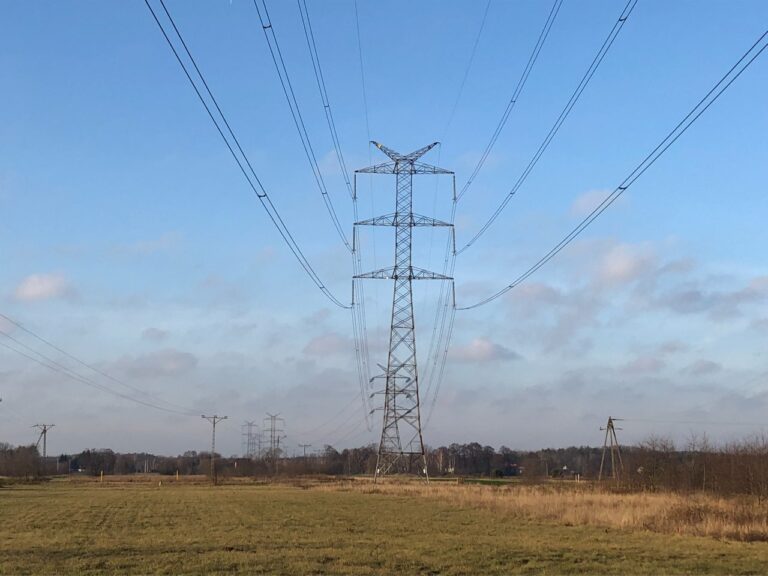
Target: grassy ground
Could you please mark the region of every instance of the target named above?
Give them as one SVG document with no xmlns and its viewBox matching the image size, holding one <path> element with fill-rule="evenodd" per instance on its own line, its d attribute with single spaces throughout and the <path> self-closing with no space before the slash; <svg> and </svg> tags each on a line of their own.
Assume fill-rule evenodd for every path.
<svg viewBox="0 0 768 576">
<path fill-rule="evenodd" d="M 345 488 L 365 493 L 391 494 L 406 497 L 417 497 L 441 501 L 460 507 L 488 509 L 498 515 L 524 520 L 534 520 L 566 525 L 593 526 L 609 528 L 649 530 L 655 532 L 694 536 L 705 536 L 734 541 L 760 541 L 768 543 L 768 502 L 749 496 L 719 496 L 711 493 L 635 492 L 616 491 L 610 483 L 602 486 L 596 483 L 565 481 L 552 481 L 538 484 L 512 483 L 507 481 L 491 484 L 465 480 L 458 484 L 389 481 L 384 483 L 357 482 Z M 315 486 L 320 490 L 339 490 L 339 484 L 327 483 Z"/>
<path fill-rule="evenodd" d="M 472 507 L 438 498 L 425 498 L 415 494 L 364 491 L 356 489 L 306 489 L 299 486 L 242 484 L 214 487 L 164 481 L 161 487 L 154 483 L 53 482 L 43 485 L 15 485 L 0 489 L 0 574 L 176 573 L 321 574 L 538 574 L 585 573 L 664 574 L 763 574 L 768 566 L 768 543 L 723 542 L 712 538 L 659 534 L 647 531 L 573 525 L 525 519 L 484 507 Z"/>
</svg>

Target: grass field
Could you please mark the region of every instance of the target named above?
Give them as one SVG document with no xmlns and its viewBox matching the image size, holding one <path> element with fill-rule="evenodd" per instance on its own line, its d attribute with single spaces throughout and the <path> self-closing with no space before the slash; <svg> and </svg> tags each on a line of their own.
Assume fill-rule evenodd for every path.
<svg viewBox="0 0 768 576">
<path fill-rule="evenodd" d="M 535 574 L 585 573 L 660 574 L 764 574 L 768 568 L 768 543 L 724 541 L 708 537 L 659 533 L 641 529 L 582 524 L 512 513 L 510 507 L 481 505 L 467 495 L 465 486 L 440 485 L 440 493 L 428 494 L 395 484 L 382 490 L 358 483 L 311 486 L 243 483 L 216 487 L 166 480 L 160 487 L 156 479 L 144 482 L 91 482 L 54 481 L 44 484 L 0 487 L 0 574 L 176 573 L 313 574 Z M 473 490 L 495 491 L 492 487 L 472 486 Z M 455 498 L 445 496 L 455 488 Z"/>
</svg>

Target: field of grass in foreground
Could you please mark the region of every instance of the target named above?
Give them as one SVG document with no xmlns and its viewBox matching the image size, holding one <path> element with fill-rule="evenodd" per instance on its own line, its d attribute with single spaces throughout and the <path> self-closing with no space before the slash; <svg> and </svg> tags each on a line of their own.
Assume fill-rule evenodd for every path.
<svg viewBox="0 0 768 576">
<path fill-rule="evenodd" d="M 0 489 L 0 574 L 172 573 L 317 574 L 513 574 L 524 573 L 763 574 L 768 566 L 768 543 L 724 542 L 706 537 L 656 534 L 648 531 L 574 525 L 521 518 L 496 510 L 407 493 L 338 489 L 305 489 L 295 486 L 242 484 L 216 487 L 173 483 L 106 483 L 55 481 L 47 484 L 10 486 Z"/>
</svg>

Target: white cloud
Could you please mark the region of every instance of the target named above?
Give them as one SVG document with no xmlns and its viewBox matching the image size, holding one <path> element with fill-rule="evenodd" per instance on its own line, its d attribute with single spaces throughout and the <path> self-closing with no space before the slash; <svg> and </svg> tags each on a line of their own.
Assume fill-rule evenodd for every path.
<svg viewBox="0 0 768 576">
<path fill-rule="evenodd" d="M 700 359 L 688 366 L 685 371 L 694 376 L 702 376 L 711 374 L 722 371 L 722 365 L 716 362 L 709 360 Z"/>
<path fill-rule="evenodd" d="M 611 247 L 602 257 L 599 264 L 598 277 L 601 282 L 611 284 L 632 282 L 656 268 L 654 256 L 643 248 L 626 244 L 618 244 Z"/>
<path fill-rule="evenodd" d="M 318 164 L 322 173 L 327 177 L 330 176 L 341 176 L 341 170 L 339 164 L 338 159 L 334 150 L 330 149 L 320 158 Z"/>
<path fill-rule="evenodd" d="M 624 365 L 623 372 L 631 374 L 640 374 L 655 373 L 659 372 L 665 368 L 666 364 L 661 358 L 651 355 L 643 355 L 645 356 L 640 356 Z"/>
<path fill-rule="evenodd" d="M 544 305 L 548 306 L 560 304 L 563 300 L 563 293 L 558 289 L 545 283 L 535 282 L 523 284 L 514 292 L 514 297 L 522 302 L 526 308 L 530 309 L 535 306 L 540 306 Z"/>
<path fill-rule="evenodd" d="M 161 350 L 140 356 L 126 356 L 115 362 L 115 367 L 126 375 L 138 378 L 149 378 L 175 376 L 193 371 L 198 366 L 198 359 L 194 354 L 171 348 Z"/>
<path fill-rule="evenodd" d="M 657 296 L 655 302 L 657 306 L 671 310 L 679 314 L 707 313 L 712 318 L 718 320 L 726 320 L 741 316 L 744 312 L 743 308 L 749 305 L 754 305 L 768 301 L 768 280 L 763 276 L 751 279 L 746 286 L 737 289 L 715 290 L 710 290 L 706 281 L 690 281 Z"/>
<path fill-rule="evenodd" d="M 321 356 L 344 353 L 350 353 L 353 349 L 354 345 L 350 339 L 337 333 L 328 333 L 316 337 L 309 341 L 303 351 L 306 355 Z"/>
<path fill-rule="evenodd" d="M 515 360 L 520 359 L 520 355 L 513 351 L 501 345 L 482 337 L 475 339 L 468 344 L 463 346 L 457 346 L 450 349 L 450 359 L 460 362 L 474 362 L 478 363 Z"/>
<path fill-rule="evenodd" d="M 570 208 L 570 215 L 576 217 L 583 217 L 589 215 L 610 193 L 610 191 L 605 189 L 597 189 L 588 191 L 582 194 L 575 199 Z"/>
<path fill-rule="evenodd" d="M 152 327 L 149 327 L 142 331 L 142 339 L 152 341 L 160 341 L 164 340 L 168 337 L 169 333 L 168 331 Z"/>
<path fill-rule="evenodd" d="M 75 292 L 66 278 L 60 274 L 33 274 L 23 279 L 16 288 L 14 292 L 15 299 L 22 301 L 41 301 L 58 298 L 70 298 L 74 296 Z"/>
<path fill-rule="evenodd" d="M 677 340 L 671 340 L 661 344 L 656 347 L 656 350 L 659 356 L 670 356 L 680 354 L 687 352 L 690 348 L 687 344 Z"/>
</svg>

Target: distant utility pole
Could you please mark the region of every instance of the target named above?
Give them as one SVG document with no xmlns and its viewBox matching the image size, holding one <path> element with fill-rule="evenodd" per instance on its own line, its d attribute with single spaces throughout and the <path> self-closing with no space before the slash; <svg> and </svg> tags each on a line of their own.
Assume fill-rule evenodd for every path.
<svg viewBox="0 0 768 576">
<path fill-rule="evenodd" d="M 243 431 L 242 434 L 243 438 L 244 456 L 251 459 L 256 458 L 257 440 L 258 432 L 254 433 L 254 428 L 258 431 L 258 427 L 254 421 L 246 421 L 242 426 Z"/>
<path fill-rule="evenodd" d="M 603 475 L 606 451 L 610 450 L 611 470 L 611 476 L 614 480 L 618 481 L 623 470 L 623 466 L 620 449 L 616 434 L 616 430 L 623 430 L 614 426 L 614 421 L 621 421 L 622 419 L 613 418 L 609 416 L 606 427 L 600 429 L 606 431 L 602 454 L 598 481 L 602 480 Z"/>
<path fill-rule="evenodd" d="M 211 474 L 211 478 L 214 485 L 217 485 L 217 480 L 215 468 L 215 446 L 216 424 L 219 422 L 228 418 L 227 416 L 217 416 L 219 415 L 208 416 L 202 415 L 201 417 L 209 421 L 212 425 L 212 442 L 210 460 Z"/>
<path fill-rule="evenodd" d="M 40 434 L 35 447 L 39 447 L 41 439 L 43 443 L 43 449 L 42 456 L 44 463 L 47 456 L 47 434 L 49 430 L 55 426 L 54 424 L 38 424 L 31 426 L 40 430 Z"/>
<path fill-rule="evenodd" d="M 377 142 L 372 142 L 390 161 L 355 171 L 355 196 L 357 173 L 396 175 L 396 205 L 393 213 L 357 222 L 355 226 L 389 226 L 395 228 L 395 259 L 394 266 L 356 275 L 355 279 L 382 279 L 394 281 L 394 288 L 387 364 L 383 375 L 377 377 L 385 380 L 382 433 L 378 451 L 374 480 L 391 472 L 411 472 L 414 466 L 427 479 L 427 464 L 422 432 L 416 348 L 416 334 L 412 290 L 412 280 L 452 280 L 451 277 L 412 266 L 412 236 L 414 227 L 446 227 L 452 230 L 453 224 L 413 213 L 412 184 L 414 175 L 454 175 L 451 171 L 424 163 L 419 159 L 439 143 L 434 143 L 407 154 L 401 154 Z"/>
<path fill-rule="evenodd" d="M 269 437 L 269 452 L 268 457 L 272 460 L 273 468 L 273 473 L 277 475 L 278 468 L 281 434 L 285 431 L 279 427 L 279 423 L 285 423 L 284 419 L 279 417 L 279 414 L 272 414 L 268 413 L 264 420 L 268 423 Z"/>
<path fill-rule="evenodd" d="M 298 446 L 303 449 L 303 458 L 306 459 L 306 452 L 307 448 L 311 448 L 313 446 L 310 444 L 303 444 L 299 443 Z"/>
</svg>

